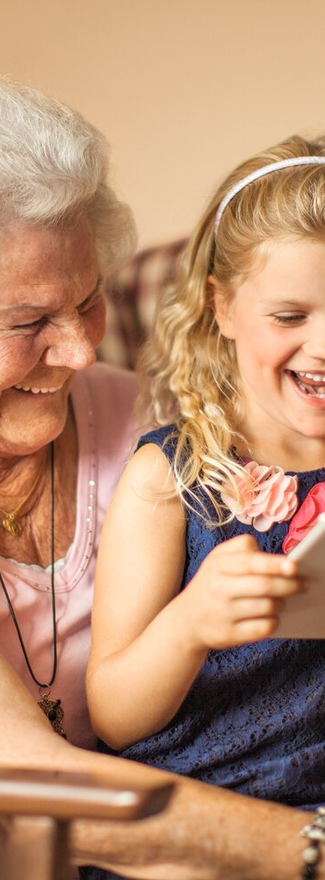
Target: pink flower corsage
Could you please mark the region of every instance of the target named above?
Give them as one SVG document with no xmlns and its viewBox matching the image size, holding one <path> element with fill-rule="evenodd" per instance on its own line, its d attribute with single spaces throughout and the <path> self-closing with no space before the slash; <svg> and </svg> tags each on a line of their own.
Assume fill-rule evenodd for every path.
<svg viewBox="0 0 325 880">
<path fill-rule="evenodd" d="M 325 512 L 325 482 L 320 482 L 310 490 L 290 524 L 288 533 L 283 543 L 282 548 L 285 553 L 290 552 L 305 536 L 310 530 L 316 522 L 320 513 Z"/>
<path fill-rule="evenodd" d="M 297 493 L 298 480 L 296 476 L 290 476 L 285 474 L 282 468 L 275 466 L 270 467 L 259 465 L 254 461 L 250 461 L 243 467 L 250 479 L 246 480 L 240 476 L 235 476 L 234 478 L 239 494 L 239 502 L 231 495 L 223 493 L 221 497 L 224 502 L 240 522 L 251 525 L 258 531 L 262 532 L 266 531 L 276 522 L 280 523 L 289 520 L 295 512 L 298 504 Z"/>
</svg>

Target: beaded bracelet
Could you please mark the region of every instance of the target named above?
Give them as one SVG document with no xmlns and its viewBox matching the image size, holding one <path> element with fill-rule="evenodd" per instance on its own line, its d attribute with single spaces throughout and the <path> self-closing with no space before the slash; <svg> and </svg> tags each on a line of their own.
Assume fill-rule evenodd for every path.
<svg viewBox="0 0 325 880">
<path fill-rule="evenodd" d="M 318 807 L 316 815 L 312 823 L 305 826 L 300 833 L 304 837 L 308 838 L 309 844 L 302 853 L 303 861 L 303 868 L 300 876 L 305 880 L 317 880 L 317 867 L 320 857 L 321 844 L 325 844 L 325 807 Z"/>
</svg>

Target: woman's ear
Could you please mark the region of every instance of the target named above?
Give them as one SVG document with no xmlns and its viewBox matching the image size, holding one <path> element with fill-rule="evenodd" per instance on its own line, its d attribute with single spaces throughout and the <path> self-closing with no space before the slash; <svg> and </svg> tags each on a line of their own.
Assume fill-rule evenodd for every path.
<svg viewBox="0 0 325 880">
<path fill-rule="evenodd" d="M 233 313 L 234 303 L 233 298 L 225 287 L 213 275 L 209 275 L 207 281 L 211 296 L 211 303 L 221 333 L 225 338 L 234 339 L 235 335 L 233 319 Z"/>
</svg>

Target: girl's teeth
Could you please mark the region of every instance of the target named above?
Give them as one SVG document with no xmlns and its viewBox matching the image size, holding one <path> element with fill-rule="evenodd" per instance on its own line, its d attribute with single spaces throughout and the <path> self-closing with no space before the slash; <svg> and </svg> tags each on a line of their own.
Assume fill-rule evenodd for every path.
<svg viewBox="0 0 325 880">
<path fill-rule="evenodd" d="M 311 396 L 316 397 L 319 399 L 325 399 L 325 388 L 320 386 L 314 385 L 308 385 L 304 383 L 300 377 L 303 375 L 307 378 L 311 378 L 310 375 L 297 373 L 296 376 L 296 381 L 297 385 L 302 389 L 307 396 Z M 311 376 L 316 380 L 318 377 L 317 376 Z"/>
<path fill-rule="evenodd" d="M 301 378 L 307 378 L 312 380 L 316 382 L 325 382 L 325 374 L 317 374 L 306 372 L 297 371 L 297 375 Z"/>
</svg>

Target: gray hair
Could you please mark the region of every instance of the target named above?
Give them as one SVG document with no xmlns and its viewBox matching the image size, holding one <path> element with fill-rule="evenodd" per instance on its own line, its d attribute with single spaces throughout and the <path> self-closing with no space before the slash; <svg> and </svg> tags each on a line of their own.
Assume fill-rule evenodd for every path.
<svg viewBox="0 0 325 880">
<path fill-rule="evenodd" d="M 86 211 L 93 223 L 99 263 L 104 274 L 113 275 L 130 254 L 135 245 L 135 233 L 132 215 L 129 207 L 119 201 L 107 182 L 108 162 L 108 145 L 105 137 L 78 112 L 28 86 L 1 77 L 0 82 L 0 228 L 15 223 L 44 228 L 75 222 Z"/>
</svg>

